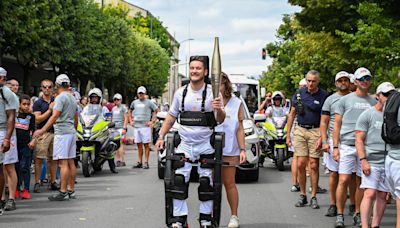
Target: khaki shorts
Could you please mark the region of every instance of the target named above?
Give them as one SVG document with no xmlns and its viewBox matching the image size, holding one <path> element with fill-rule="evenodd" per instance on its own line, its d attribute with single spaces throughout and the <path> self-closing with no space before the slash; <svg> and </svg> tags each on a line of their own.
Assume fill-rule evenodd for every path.
<svg viewBox="0 0 400 228">
<path fill-rule="evenodd" d="M 238 156 L 223 156 L 223 161 L 228 163 L 230 164 L 225 164 L 222 166 L 234 166 L 239 165 L 240 159 L 240 157 Z"/>
<path fill-rule="evenodd" d="M 320 132 L 319 128 L 316 128 L 308 129 L 298 126 L 296 127 L 294 134 L 294 139 L 295 155 L 301 157 L 308 157 L 317 158 L 321 157 L 322 154 L 320 150 L 316 151 L 316 144 L 320 137 Z"/>
<path fill-rule="evenodd" d="M 44 159 L 53 160 L 53 147 L 54 137 L 54 133 L 46 132 L 40 137 L 39 137 L 36 145 L 34 149 L 36 159 L 37 158 Z"/>
</svg>

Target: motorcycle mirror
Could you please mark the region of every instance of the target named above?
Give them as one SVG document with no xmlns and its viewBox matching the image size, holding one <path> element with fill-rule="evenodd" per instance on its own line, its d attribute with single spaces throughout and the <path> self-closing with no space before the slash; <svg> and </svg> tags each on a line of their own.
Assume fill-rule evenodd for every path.
<svg viewBox="0 0 400 228">
<path fill-rule="evenodd" d="M 114 122 L 110 122 L 108 125 L 109 128 L 114 128 L 115 127 L 115 123 Z"/>
</svg>

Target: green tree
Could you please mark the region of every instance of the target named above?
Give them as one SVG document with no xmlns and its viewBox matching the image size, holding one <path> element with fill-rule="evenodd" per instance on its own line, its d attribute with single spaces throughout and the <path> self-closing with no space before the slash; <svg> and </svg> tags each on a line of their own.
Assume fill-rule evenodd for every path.
<svg viewBox="0 0 400 228">
<path fill-rule="evenodd" d="M 370 69 L 375 77 L 374 86 L 383 81 L 391 81 L 398 85 L 399 81 L 400 41 L 400 24 L 399 19 L 400 11 L 399 2 L 394 0 L 382 1 L 355 1 L 289 0 L 289 2 L 302 7 L 301 11 L 291 16 L 284 16 L 283 21 L 277 32 L 278 41 L 266 45 L 269 56 L 273 59 L 273 63 L 263 75 L 261 79 L 261 84 L 271 90 L 285 90 L 289 92 L 295 91 L 298 82 L 309 69 L 316 69 L 321 73 L 322 87 L 329 89 L 334 89 L 333 77 L 338 71 L 345 70 L 353 73 L 359 66 L 364 66 Z"/>
<path fill-rule="evenodd" d="M 167 29 L 159 19 L 150 15 L 146 17 L 142 16 L 139 12 L 135 17 L 131 19 L 131 24 L 134 30 L 138 32 L 146 35 L 152 39 L 156 40 L 160 45 L 160 46 L 166 50 L 169 56 L 172 56 L 174 47 L 171 42 L 171 38 L 167 30 Z"/>
</svg>

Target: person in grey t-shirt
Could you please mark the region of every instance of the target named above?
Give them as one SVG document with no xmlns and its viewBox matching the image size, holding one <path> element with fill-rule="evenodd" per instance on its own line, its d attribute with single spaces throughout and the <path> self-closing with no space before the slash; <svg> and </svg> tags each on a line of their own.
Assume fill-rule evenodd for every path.
<svg viewBox="0 0 400 228">
<path fill-rule="evenodd" d="M 386 206 L 386 198 L 390 189 L 385 178 L 385 171 L 384 167 L 386 152 L 385 143 L 381 137 L 382 126 L 383 122 L 383 106 L 387 99 L 387 93 L 395 89 L 395 88 L 390 82 L 384 82 L 378 86 L 376 93 L 379 102 L 373 107 L 363 112 L 358 119 L 355 127 L 356 135 L 356 146 L 359 157 L 361 161 L 362 171 L 362 181 L 360 187 L 364 189 L 364 195 L 361 204 L 361 221 L 363 227 L 369 227 L 369 222 L 371 214 L 371 209 L 375 201 L 375 204 L 371 227 L 379 227 L 382 216 Z"/>
<path fill-rule="evenodd" d="M 328 97 L 325 101 L 322 108 L 322 112 L 320 124 L 320 128 L 322 143 L 322 149 L 324 152 L 324 161 L 329 172 L 330 204 L 328 211 L 324 216 L 333 217 L 337 215 L 336 196 L 336 192 L 338 180 L 338 163 L 332 158 L 333 151 L 332 134 L 335 117 L 335 109 L 338 104 L 340 99 L 344 96 L 350 93 L 350 79 L 349 72 L 341 71 L 336 74 L 335 79 L 335 83 L 337 90 L 337 92 Z M 350 197 L 351 203 L 354 206 L 355 203 L 354 195 Z"/>
<path fill-rule="evenodd" d="M 122 104 L 122 95 L 118 93 L 113 96 L 114 105 L 115 105 L 112 109 L 112 120 L 115 124 L 115 130 L 120 131 L 121 135 L 125 135 L 127 130 L 128 116 L 128 110 L 125 105 Z M 119 148 L 116 154 L 117 166 L 118 167 L 122 166 L 126 166 L 124 155 L 125 153 L 123 144 L 121 143 Z"/>
<path fill-rule="evenodd" d="M 137 92 L 139 99 L 133 101 L 130 106 L 129 115 L 131 125 L 134 127 L 134 140 L 137 144 L 138 148 L 138 160 L 137 164 L 132 167 L 135 168 L 141 168 L 148 169 L 149 167 L 148 163 L 150 151 L 149 144 L 151 141 L 151 133 L 152 121 L 155 121 L 156 117 L 156 113 L 160 111 L 159 110 L 155 103 L 148 99 L 146 99 L 146 87 L 142 86 L 138 88 Z M 145 163 L 142 162 L 143 156 L 143 149 L 142 144 L 145 148 Z"/>
<path fill-rule="evenodd" d="M 69 90 L 70 85 L 70 81 L 67 75 L 62 74 L 56 77 L 56 87 L 58 95 L 55 99 L 52 115 L 45 125 L 34 133 L 33 137 L 39 137 L 49 129 L 54 123 L 54 131 L 55 131 L 53 151 L 53 160 L 58 160 L 58 164 L 60 168 L 60 179 L 61 185 L 60 192 L 47 198 L 51 201 L 62 201 L 75 198 L 75 192 L 74 190 L 76 171 L 74 160 L 76 156 L 76 129 L 78 121 L 77 104 L 75 99 Z M 66 189 L 68 185 L 70 189 Z"/>
<path fill-rule="evenodd" d="M 16 209 L 15 202 L 15 193 L 18 180 L 14 164 L 18 162 L 18 153 L 16 143 L 16 137 L 14 128 L 16 115 L 16 112 L 19 108 L 19 102 L 16 96 L 8 87 L 4 86 L 6 80 L 7 72 L 4 68 L 0 67 L 0 144 L 0 198 L 4 198 L 3 192 L 5 185 L 5 178 L 7 178 L 9 189 L 9 197 L 7 201 L 1 201 L 0 204 L 6 211 L 11 211 Z M 0 213 L 2 213 L 3 208 L 0 208 Z"/>
<path fill-rule="evenodd" d="M 335 226 L 338 227 L 344 227 L 344 220 L 343 213 L 345 204 L 347 197 L 347 189 L 353 172 L 356 171 L 356 205 L 355 214 L 353 218 L 353 223 L 358 226 L 361 225 L 360 210 L 361 199 L 363 194 L 363 190 L 359 188 L 361 181 L 361 168 L 359 158 L 358 158 L 355 146 L 355 136 L 354 131 L 357 120 L 363 111 L 376 104 L 376 100 L 374 96 L 370 96 L 368 93 L 371 83 L 372 76 L 369 70 L 363 67 L 361 67 L 355 71 L 355 83 L 357 87 L 356 91 L 341 98 L 335 112 L 335 117 L 333 133 L 333 158 L 339 163 L 339 167 L 338 171 L 339 175 L 339 183 L 336 191 L 337 205 L 337 218 Z"/>
</svg>

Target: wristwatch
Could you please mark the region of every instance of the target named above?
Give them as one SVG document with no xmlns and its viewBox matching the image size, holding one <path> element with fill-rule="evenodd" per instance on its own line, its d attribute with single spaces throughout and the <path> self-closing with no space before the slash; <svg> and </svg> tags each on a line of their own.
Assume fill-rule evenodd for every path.
<svg viewBox="0 0 400 228">
<path fill-rule="evenodd" d="M 242 151 L 246 152 L 246 149 L 242 148 L 240 150 L 241 153 Z"/>
<path fill-rule="evenodd" d="M 366 160 L 366 157 L 363 157 L 359 159 L 360 161 L 365 160 Z"/>
</svg>

